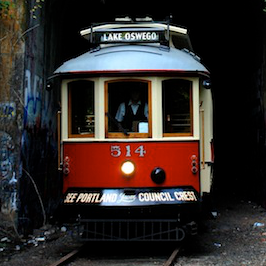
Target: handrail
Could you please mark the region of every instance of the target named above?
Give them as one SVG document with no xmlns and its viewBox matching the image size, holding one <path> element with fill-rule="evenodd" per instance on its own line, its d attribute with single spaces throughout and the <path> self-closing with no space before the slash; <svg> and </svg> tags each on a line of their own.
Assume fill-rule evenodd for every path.
<svg viewBox="0 0 266 266">
<path fill-rule="evenodd" d="M 58 170 L 61 171 L 62 169 L 62 157 L 61 150 L 62 152 L 61 147 L 61 111 L 58 111 L 57 114 L 57 122 L 58 134 L 57 138 L 58 146 Z"/>
<path fill-rule="evenodd" d="M 204 121 L 204 109 L 200 109 L 201 117 L 201 145 L 202 143 L 201 147 L 202 153 L 201 159 L 202 157 L 201 166 L 202 164 L 202 169 L 205 169 L 205 136 Z"/>
</svg>

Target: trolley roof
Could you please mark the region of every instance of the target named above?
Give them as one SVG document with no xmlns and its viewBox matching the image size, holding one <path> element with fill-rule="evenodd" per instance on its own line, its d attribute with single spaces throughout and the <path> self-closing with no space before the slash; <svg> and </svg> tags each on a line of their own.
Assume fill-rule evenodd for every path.
<svg viewBox="0 0 266 266">
<path fill-rule="evenodd" d="M 93 50 L 66 62 L 54 72 L 57 74 L 83 74 L 87 73 L 94 74 L 115 73 L 132 72 L 130 73 L 141 72 L 183 72 L 209 74 L 208 70 L 196 59 L 194 54 L 189 53 L 188 51 L 180 50 L 172 48 L 168 49 L 161 49 L 157 47 L 145 45 L 119 45 L 107 47 L 96 51 Z"/>
<path fill-rule="evenodd" d="M 94 48 L 84 54 L 66 62 L 53 73 L 57 75 L 66 74 L 94 74 L 137 73 L 148 73 L 173 72 L 209 75 L 208 71 L 200 62 L 199 58 L 192 52 L 192 47 L 186 29 L 171 25 L 168 23 L 144 22 L 135 23 L 129 22 L 125 23 L 118 23 L 94 25 L 87 29 L 81 31 L 81 35 L 93 44 Z"/>
</svg>

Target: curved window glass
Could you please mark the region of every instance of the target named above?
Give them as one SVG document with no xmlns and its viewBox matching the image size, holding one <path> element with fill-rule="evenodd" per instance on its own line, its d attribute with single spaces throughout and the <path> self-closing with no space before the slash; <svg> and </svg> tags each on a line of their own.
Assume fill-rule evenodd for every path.
<svg viewBox="0 0 266 266">
<path fill-rule="evenodd" d="M 69 137 L 94 137 L 94 120 L 95 116 L 94 105 L 94 82 L 90 81 L 82 80 L 77 81 L 69 82 L 68 87 L 69 111 L 68 127 L 69 129 Z"/>
<path fill-rule="evenodd" d="M 187 80 L 177 79 L 170 79 L 162 82 L 163 116 L 163 135 L 167 137 L 168 136 L 189 136 L 193 134 L 193 126 L 192 97 L 192 82 Z"/>
</svg>

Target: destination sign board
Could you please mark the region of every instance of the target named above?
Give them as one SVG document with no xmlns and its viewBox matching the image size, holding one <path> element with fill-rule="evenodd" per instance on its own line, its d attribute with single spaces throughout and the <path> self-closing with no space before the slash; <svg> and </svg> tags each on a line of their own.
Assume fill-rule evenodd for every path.
<svg viewBox="0 0 266 266">
<path fill-rule="evenodd" d="M 165 31 L 161 29 L 150 30 L 136 29 L 129 30 L 119 29 L 120 30 L 115 29 L 115 30 L 102 31 L 94 32 L 94 41 L 97 43 L 107 44 L 110 43 L 158 43 L 165 42 L 166 40 L 165 35 Z"/>
</svg>

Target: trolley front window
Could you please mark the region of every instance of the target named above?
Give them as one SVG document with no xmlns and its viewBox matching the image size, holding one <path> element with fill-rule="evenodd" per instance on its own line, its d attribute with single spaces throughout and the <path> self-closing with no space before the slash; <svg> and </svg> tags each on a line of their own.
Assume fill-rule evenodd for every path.
<svg viewBox="0 0 266 266">
<path fill-rule="evenodd" d="M 144 138 L 151 137 L 151 133 L 150 90 L 150 82 L 135 80 L 122 80 L 118 81 L 106 82 L 105 91 L 105 95 L 106 103 L 105 107 L 106 111 L 106 137 L 111 138 Z"/>
<path fill-rule="evenodd" d="M 94 109 L 94 82 L 90 81 L 80 80 L 81 81 L 75 81 L 68 84 L 69 113 L 68 122 L 69 137 L 94 137 L 94 120 L 95 116 Z"/>
<path fill-rule="evenodd" d="M 170 136 L 191 136 L 193 133 L 192 100 L 192 82 L 187 80 L 176 79 L 172 79 L 163 81 L 162 85 L 163 99 L 163 132 L 165 137 Z"/>
</svg>

